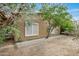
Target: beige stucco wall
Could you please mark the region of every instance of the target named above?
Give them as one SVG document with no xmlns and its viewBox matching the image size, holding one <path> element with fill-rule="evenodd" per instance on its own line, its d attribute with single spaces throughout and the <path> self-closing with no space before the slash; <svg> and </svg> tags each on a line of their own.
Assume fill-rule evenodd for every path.
<svg viewBox="0 0 79 59">
<path fill-rule="evenodd" d="M 25 19 L 24 21 L 25 17 L 21 17 L 18 22 L 19 29 L 21 32 L 21 37 L 22 39 L 20 40 L 31 40 L 37 38 L 45 37 L 47 34 L 47 29 L 46 31 L 47 26 L 46 22 L 42 21 L 41 17 L 39 16 L 41 15 L 35 15 L 31 17 L 28 18 L 33 19 L 39 24 L 39 35 L 33 36 L 25 36 Z"/>
<path fill-rule="evenodd" d="M 52 34 L 60 34 L 60 27 L 56 27 L 56 29 L 55 27 L 51 33 Z"/>
</svg>

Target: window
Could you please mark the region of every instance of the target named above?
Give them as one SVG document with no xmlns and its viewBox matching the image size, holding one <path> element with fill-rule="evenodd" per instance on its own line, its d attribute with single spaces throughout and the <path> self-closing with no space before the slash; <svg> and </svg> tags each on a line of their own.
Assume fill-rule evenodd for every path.
<svg viewBox="0 0 79 59">
<path fill-rule="evenodd" d="M 25 28 L 25 36 L 32 36 L 40 34 L 39 33 L 39 27 L 38 23 L 34 23 L 30 25 L 26 25 Z"/>
</svg>

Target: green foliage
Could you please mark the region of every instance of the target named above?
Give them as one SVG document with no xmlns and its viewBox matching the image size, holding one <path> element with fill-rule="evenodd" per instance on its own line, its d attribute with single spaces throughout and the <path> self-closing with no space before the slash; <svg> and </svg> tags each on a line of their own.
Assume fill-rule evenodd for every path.
<svg viewBox="0 0 79 59">
<path fill-rule="evenodd" d="M 4 28 L 0 30 L 0 43 L 4 43 L 2 42 L 6 39 L 5 38 L 6 29 Z"/>
<path fill-rule="evenodd" d="M 4 4 L 6 3 L 1 3 L 0 6 L 0 11 L 3 11 L 5 16 L 6 15 L 12 16 L 12 13 L 16 13 L 15 12 L 19 13 L 20 16 L 21 14 L 21 17 L 25 15 L 26 12 L 31 11 L 32 11 L 33 8 L 34 10 L 35 4 L 29 3 L 30 4 L 26 3 L 8 3 Z M 12 34 L 13 35 L 15 39 L 19 40 L 21 32 L 19 30 L 17 22 L 18 21 L 20 17 L 17 15 L 11 20 L 13 20 L 13 24 L 7 25 L 4 27 L 0 28 L 0 43 L 3 43 L 4 42 L 6 38 L 6 34 Z M 23 13 L 20 13 L 21 11 Z M 1 17 L 1 16 L 0 15 L 0 17 Z M 3 19 L 2 18 L 2 20 L 3 20 Z"/>
<path fill-rule="evenodd" d="M 10 25 L 12 26 L 7 26 L 1 29 L 0 32 L 0 43 L 3 43 L 5 41 L 7 37 L 6 38 L 7 33 L 9 36 L 11 34 L 17 37 L 17 41 L 19 38 L 21 33 L 18 28 L 17 25 Z"/>
<path fill-rule="evenodd" d="M 24 13 L 29 12 L 33 10 L 34 10 L 34 9 L 36 5 L 33 3 L 1 3 L 0 6 L 0 10 L 4 11 L 7 15 L 13 13 L 21 13 L 19 12 Z"/>
<path fill-rule="evenodd" d="M 29 26 L 32 24 L 32 21 L 28 20 L 27 21 L 26 19 L 25 24 Z"/>
<path fill-rule="evenodd" d="M 67 31 L 71 31 L 73 29 L 73 25 L 72 20 L 71 22 L 72 17 L 67 11 L 67 7 L 65 5 L 57 4 L 43 4 L 42 7 L 43 8 L 39 11 L 41 11 L 41 15 L 44 21 L 47 21 L 49 25 L 48 28 L 50 28 L 49 30 L 51 31 L 48 32 L 52 31 L 54 29 L 51 30 L 51 28 L 53 28 L 57 27 L 58 26 L 63 29 Z"/>
<path fill-rule="evenodd" d="M 74 25 L 72 21 L 66 20 L 68 21 L 64 21 L 61 25 L 61 29 L 63 29 L 65 31 L 72 32 L 74 29 Z"/>
</svg>

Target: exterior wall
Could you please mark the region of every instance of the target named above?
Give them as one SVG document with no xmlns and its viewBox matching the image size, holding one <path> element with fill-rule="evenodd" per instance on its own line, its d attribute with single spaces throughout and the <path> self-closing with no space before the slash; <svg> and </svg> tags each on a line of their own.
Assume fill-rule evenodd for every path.
<svg viewBox="0 0 79 59">
<path fill-rule="evenodd" d="M 21 36 L 22 40 L 21 38 L 22 41 L 27 40 L 32 40 L 32 39 L 45 37 L 47 34 L 47 29 L 46 31 L 47 26 L 46 22 L 42 21 L 41 17 L 39 16 L 41 15 L 37 15 L 30 17 L 30 19 L 34 19 L 39 25 L 39 35 L 33 36 L 25 36 L 25 23 L 24 18 L 26 17 L 21 17 L 19 21 L 18 20 L 18 25 L 19 29 L 21 32 Z"/>
<path fill-rule="evenodd" d="M 53 34 L 56 35 L 60 34 L 60 29 L 61 28 L 58 27 L 54 28 L 55 29 L 51 32 L 52 36 Z"/>
<path fill-rule="evenodd" d="M 21 33 L 20 35 L 21 37 L 20 36 L 21 39 L 19 40 L 24 40 L 24 30 L 25 32 L 24 27 L 24 17 L 20 17 L 18 21 L 18 27 Z M 17 40 L 16 39 L 16 41 L 17 41 Z"/>
</svg>

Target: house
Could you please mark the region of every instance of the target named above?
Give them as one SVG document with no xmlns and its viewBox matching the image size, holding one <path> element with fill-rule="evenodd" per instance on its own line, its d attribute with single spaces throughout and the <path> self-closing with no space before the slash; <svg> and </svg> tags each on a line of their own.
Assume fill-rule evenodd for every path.
<svg viewBox="0 0 79 59">
<path fill-rule="evenodd" d="M 25 15 L 27 16 L 25 16 L 20 18 L 19 22 L 18 23 L 19 29 L 21 32 L 21 37 L 22 39 L 20 40 L 32 40 L 33 39 L 46 37 L 47 33 L 47 27 L 48 25 L 46 21 L 43 21 L 41 17 L 39 12 L 34 12 L 33 14 L 32 12 L 30 16 Z M 55 29 L 54 30 L 51 34 L 59 34 L 59 29 L 57 28 Z M 30 22 L 30 25 L 26 24 L 29 22 Z"/>
</svg>

